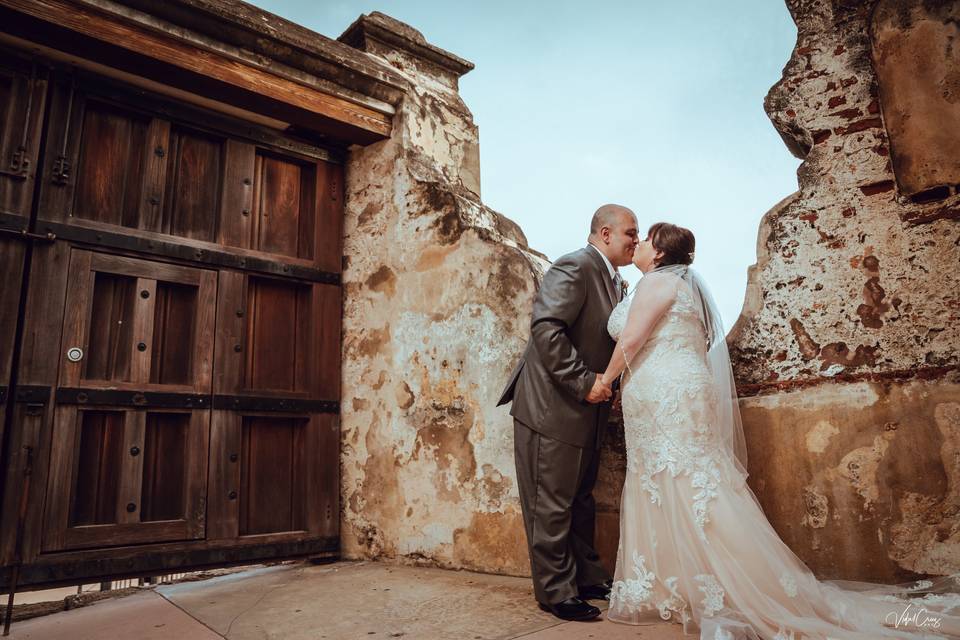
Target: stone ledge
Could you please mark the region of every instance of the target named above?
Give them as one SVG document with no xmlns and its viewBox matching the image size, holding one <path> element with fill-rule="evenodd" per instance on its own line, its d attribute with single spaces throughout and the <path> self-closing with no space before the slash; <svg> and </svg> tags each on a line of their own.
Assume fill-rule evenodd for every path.
<svg viewBox="0 0 960 640">
<path fill-rule="evenodd" d="M 447 51 L 428 43 L 420 31 L 404 23 L 380 12 L 375 11 L 360 17 L 337 39 L 341 42 L 365 51 L 368 49 L 368 41 L 373 40 L 407 52 L 415 57 L 431 62 L 458 78 L 474 68 L 474 64 Z"/>
</svg>

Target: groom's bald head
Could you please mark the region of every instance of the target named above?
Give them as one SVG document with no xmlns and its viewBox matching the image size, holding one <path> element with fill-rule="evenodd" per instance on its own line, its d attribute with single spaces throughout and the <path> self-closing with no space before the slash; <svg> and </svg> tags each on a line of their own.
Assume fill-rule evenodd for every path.
<svg viewBox="0 0 960 640">
<path fill-rule="evenodd" d="M 606 204 L 597 209 L 591 221 L 590 243 L 603 253 L 614 266 L 625 266 L 631 262 L 639 237 L 638 224 L 635 214 L 628 208 L 620 205 Z"/>
<path fill-rule="evenodd" d="M 603 227 L 613 228 L 622 222 L 636 222 L 635 214 L 628 208 L 622 205 L 610 204 L 605 204 L 597 209 L 592 218 L 590 228 L 590 235 L 595 236 L 599 235 Z"/>
</svg>

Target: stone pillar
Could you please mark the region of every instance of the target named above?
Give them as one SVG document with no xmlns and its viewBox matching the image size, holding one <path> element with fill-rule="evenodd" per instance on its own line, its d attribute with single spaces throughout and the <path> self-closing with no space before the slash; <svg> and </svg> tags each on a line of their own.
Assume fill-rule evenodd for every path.
<svg viewBox="0 0 960 640">
<path fill-rule="evenodd" d="M 956 3 L 913 0 L 815 3 L 787 0 L 798 29 L 798 42 L 782 78 L 767 95 L 765 108 L 790 149 L 804 161 L 798 172 L 799 191 L 766 213 L 760 226 L 757 263 L 751 269 L 744 311 L 730 336 L 749 451 L 750 482 L 771 521 L 788 545 L 822 577 L 898 582 L 926 575 L 960 571 L 960 261 L 959 195 L 960 68 Z"/>
<path fill-rule="evenodd" d="M 390 65 L 409 82 L 389 140 L 352 150 L 347 166 L 344 285 L 342 428 L 342 547 L 345 558 L 388 559 L 511 574 L 528 574 L 529 568 L 515 480 L 511 417 L 494 403 L 526 341 L 533 294 L 547 261 L 529 248 L 519 226 L 481 204 L 477 129 L 457 90 L 458 78 L 473 65 L 426 42 L 420 32 L 381 13 L 362 16 L 339 39 Z"/>
</svg>

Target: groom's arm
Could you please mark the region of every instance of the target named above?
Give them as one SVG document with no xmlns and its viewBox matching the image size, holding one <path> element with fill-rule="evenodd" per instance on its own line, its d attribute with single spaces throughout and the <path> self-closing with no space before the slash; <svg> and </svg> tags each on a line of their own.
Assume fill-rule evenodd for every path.
<svg viewBox="0 0 960 640">
<path fill-rule="evenodd" d="M 581 402 L 586 398 L 596 380 L 596 374 L 590 371 L 565 332 L 578 318 L 586 298 L 586 287 L 578 264 L 572 260 L 559 260 L 546 273 L 534 303 L 531 324 L 532 341 L 542 362 L 554 381 Z"/>
</svg>

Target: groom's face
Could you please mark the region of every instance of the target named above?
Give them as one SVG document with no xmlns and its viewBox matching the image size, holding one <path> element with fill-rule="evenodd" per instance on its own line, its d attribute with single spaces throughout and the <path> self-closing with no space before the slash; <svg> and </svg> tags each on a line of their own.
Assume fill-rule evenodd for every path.
<svg viewBox="0 0 960 640">
<path fill-rule="evenodd" d="M 633 214 L 625 212 L 620 212 L 609 227 L 605 227 L 601 232 L 606 249 L 605 253 L 613 265 L 618 267 L 625 266 L 631 263 L 635 249 L 639 240 L 638 222 Z"/>
</svg>

